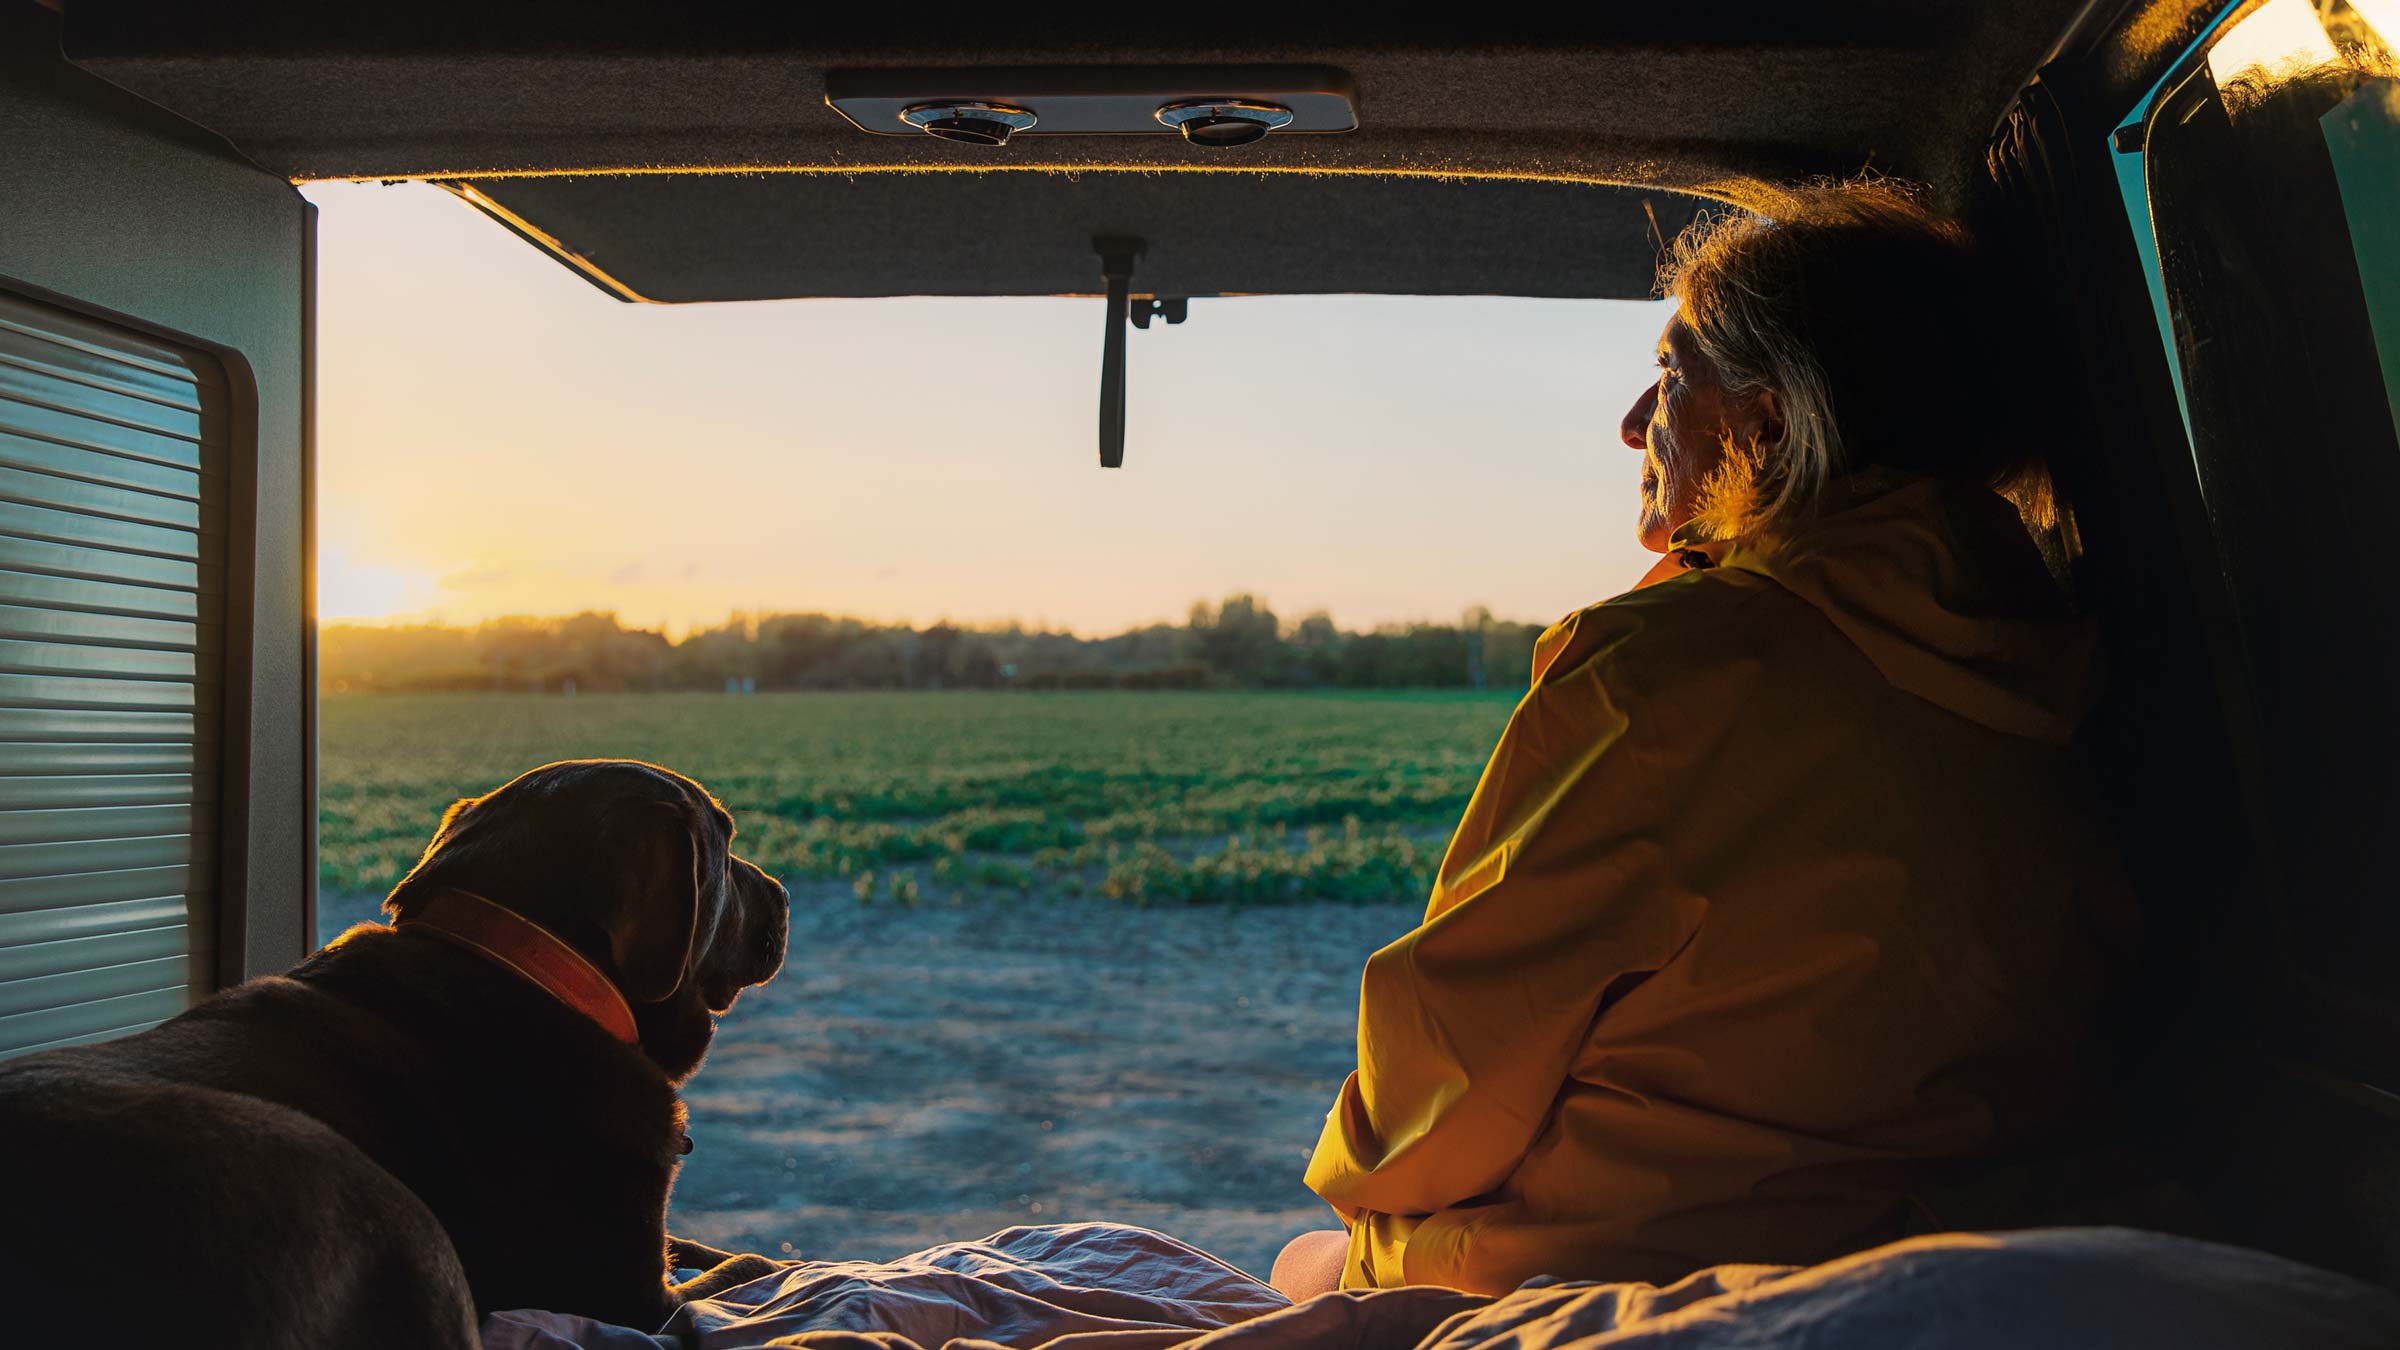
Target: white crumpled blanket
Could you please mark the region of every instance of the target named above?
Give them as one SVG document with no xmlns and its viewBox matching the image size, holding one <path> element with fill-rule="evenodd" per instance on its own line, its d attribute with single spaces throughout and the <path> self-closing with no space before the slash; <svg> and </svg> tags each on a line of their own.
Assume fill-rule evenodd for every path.
<svg viewBox="0 0 2400 1350">
<path fill-rule="evenodd" d="M 1057 1350 L 1265 1350 L 1269 1347 L 1351 1350 L 1817 1350 L 1856 1346 L 1888 1350 L 2092 1350 L 2173 1345 L 2188 1350 L 2387 1350 L 2400 1345 L 2400 1295 L 2259 1252 L 2126 1229 L 2052 1229 L 1993 1235 L 1952 1234 L 1906 1241 L 1816 1267 L 1719 1266 L 1669 1286 L 1535 1282 L 1497 1299 L 1433 1287 L 1333 1293 L 1295 1306 L 1264 1284 L 1196 1249 L 1149 1230 L 1100 1223 L 1007 1229 L 979 1242 L 940 1246 L 890 1263 L 799 1261 L 716 1299 L 690 1304 L 656 1335 L 535 1310 L 494 1313 L 481 1328 L 486 1350 L 731 1350 L 988 1350 L 1000 1346 Z"/>
</svg>

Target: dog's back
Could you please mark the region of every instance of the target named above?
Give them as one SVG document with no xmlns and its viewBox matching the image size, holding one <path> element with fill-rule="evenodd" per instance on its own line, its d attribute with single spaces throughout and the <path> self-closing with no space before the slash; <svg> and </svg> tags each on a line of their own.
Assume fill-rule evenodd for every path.
<svg viewBox="0 0 2400 1350">
<path fill-rule="evenodd" d="M 208 1282 L 215 1291 L 193 1311 L 253 1330 L 238 1343 L 275 1344 L 258 1328 L 314 1327 L 353 1296 L 369 1296 L 379 1335 L 405 1323 L 420 1346 L 430 1329 L 500 1307 L 550 1307 L 648 1327 L 667 1315 L 663 1225 L 681 1114 L 671 1089 L 641 1057 L 519 977 L 441 941 L 380 929 L 321 952 L 290 973 L 232 988 L 153 1030 L 104 1044 L 51 1051 L 0 1066 L 0 1171 L 16 1220 L 0 1292 L 41 1297 L 71 1273 L 83 1291 L 160 1279 Z M 173 1300 L 86 1298 L 60 1324 L 144 1325 Z M 65 1273 L 43 1253 L 94 1252 Z M 293 1344 L 359 1344 L 309 1331 Z M 353 1284 L 357 1271 L 374 1272 L 374 1289 Z M 254 1322 L 262 1301 L 281 1321 Z"/>
<path fill-rule="evenodd" d="M 476 1319 L 466 1277 L 440 1223 L 420 1199 L 343 1135 L 301 1110 L 261 1097 L 161 1076 L 147 1063 L 168 1045 L 240 1031 L 237 1018 L 214 1027 L 177 1022 L 120 1042 L 55 1051 L 0 1066 L 0 1192 L 9 1196 L 9 1219 L 0 1242 L 0 1305 L 10 1308 L 11 1336 L 26 1344 L 427 1347 L 476 1346 Z"/>
</svg>

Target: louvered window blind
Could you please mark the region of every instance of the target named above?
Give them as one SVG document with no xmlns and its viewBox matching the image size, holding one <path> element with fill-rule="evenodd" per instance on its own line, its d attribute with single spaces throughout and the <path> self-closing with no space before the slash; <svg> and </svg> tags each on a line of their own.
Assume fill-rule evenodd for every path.
<svg viewBox="0 0 2400 1350">
<path fill-rule="evenodd" d="M 213 360 L 145 337 L 0 292 L 0 1057 L 123 1034 L 172 1016 L 212 986 L 222 706 L 228 441 L 226 383 Z"/>
</svg>

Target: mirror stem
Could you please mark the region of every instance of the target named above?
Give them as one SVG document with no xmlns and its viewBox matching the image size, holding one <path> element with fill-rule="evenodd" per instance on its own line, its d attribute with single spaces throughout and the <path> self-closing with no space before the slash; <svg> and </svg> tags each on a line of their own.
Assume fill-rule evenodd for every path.
<svg viewBox="0 0 2400 1350">
<path fill-rule="evenodd" d="M 1102 468 L 1120 468 L 1123 462 L 1126 424 L 1127 329 L 1130 322 L 1130 284 L 1135 260 L 1144 248 L 1141 239 L 1104 236 L 1093 241 L 1100 256 L 1107 292 L 1099 419 L 1099 455 Z"/>
</svg>

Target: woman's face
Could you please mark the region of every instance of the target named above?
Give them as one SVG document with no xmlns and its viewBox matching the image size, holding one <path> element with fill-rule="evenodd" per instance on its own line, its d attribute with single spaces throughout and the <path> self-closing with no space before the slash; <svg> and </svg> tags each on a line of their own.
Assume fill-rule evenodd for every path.
<svg viewBox="0 0 2400 1350">
<path fill-rule="evenodd" d="M 1702 487 L 1723 461 L 1728 443 L 1744 444 L 1772 433 L 1772 397 L 1763 393 L 1739 398 L 1728 394 L 1716 366 L 1703 352 L 1679 310 L 1663 330 L 1657 349 L 1658 378 L 1626 412 L 1619 429 L 1624 444 L 1642 452 L 1640 538 L 1645 549 L 1666 553 L 1672 534 L 1698 512 Z"/>
</svg>

